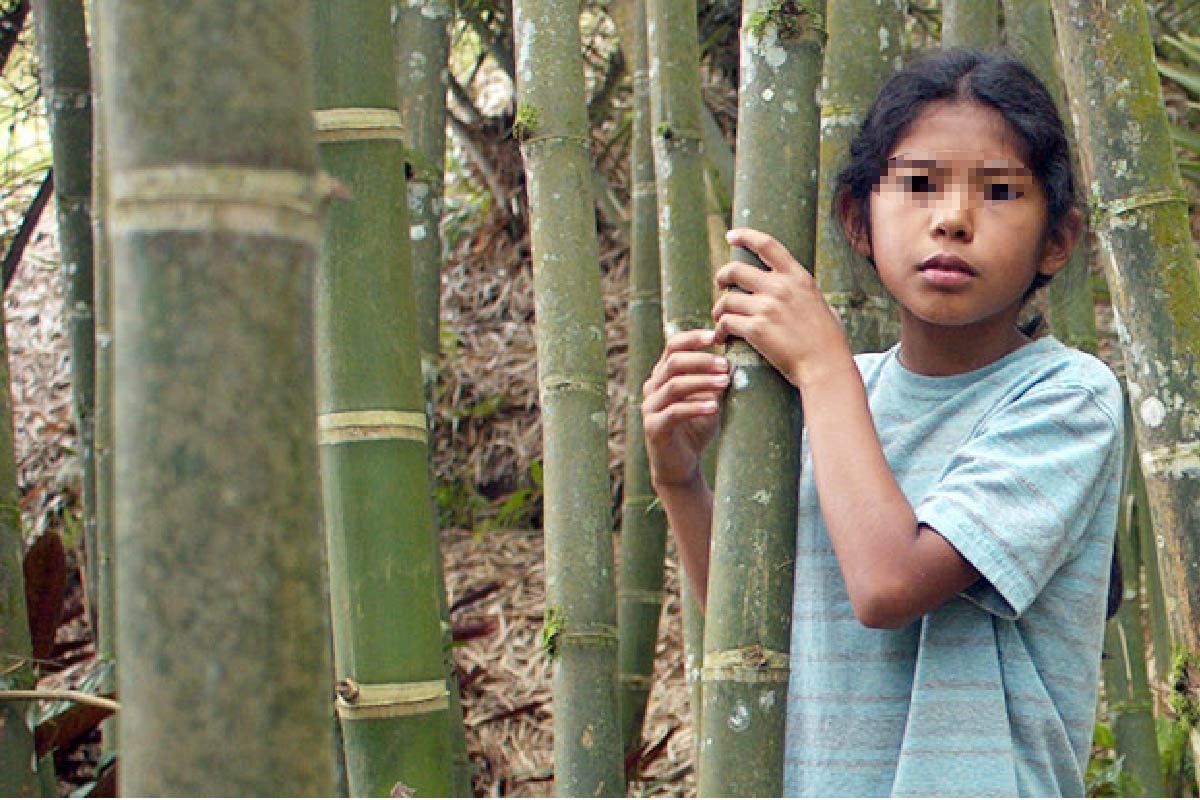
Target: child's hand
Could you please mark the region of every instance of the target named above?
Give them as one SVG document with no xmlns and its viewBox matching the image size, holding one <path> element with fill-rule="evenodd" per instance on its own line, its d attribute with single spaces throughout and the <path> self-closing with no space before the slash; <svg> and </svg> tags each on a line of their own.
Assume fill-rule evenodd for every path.
<svg viewBox="0 0 1200 800">
<path fill-rule="evenodd" d="M 693 485 L 700 477 L 700 460 L 705 448 L 715 435 L 718 425 L 719 401 L 729 382 L 729 365 L 724 357 L 705 352 L 715 343 L 714 332 L 709 330 L 690 330 L 676 334 L 669 339 L 660 358 L 643 386 L 642 417 L 648 457 L 653 485 L 659 490 Z"/>
<path fill-rule="evenodd" d="M 736 286 L 744 291 L 727 291 L 713 307 L 716 341 L 722 342 L 731 337 L 743 338 L 798 388 L 827 374 L 830 369 L 842 369 L 854 362 L 838 315 L 828 304 L 813 278 L 776 239 L 764 233 L 749 229 L 733 229 L 725 236 L 731 245 L 743 247 L 756 253 L 772 271 L 764 271 L 754 266 L 737 262 L 728 263 L 715 274 L 718 286 L 725 289 Z"/>
</svg>

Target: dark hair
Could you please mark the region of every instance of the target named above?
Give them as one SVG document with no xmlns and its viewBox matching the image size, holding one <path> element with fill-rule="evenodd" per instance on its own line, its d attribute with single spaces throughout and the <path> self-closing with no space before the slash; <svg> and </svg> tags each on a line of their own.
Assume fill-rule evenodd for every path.
<svg viewBox="0 0 1200 800">
<path fill-rule="evenodd" d="M 943 101 L 976 103 L 996 110 L 1007 122 L 1015 135 L 1015 145 L 1046 195 L 1048 231 L 1056 231 L 1076 204 L 1068 142 L 1062 121 L 1051 96 L 1043 84 L 1022 62 L 1004 53 L 954 49 L 932 54 L 905 67 L 885 84 L 869 111 L 850 148 L 849 162 L 839 174 L 835 207 L 844 226 L 854 226 L 861 235 L 869 235 L 869 197 L 886 168 L 889 151 L 930 103 Z M 1027 298 L 1050 279 L 1039 274 L 1026 294 Z"/>
</svg>

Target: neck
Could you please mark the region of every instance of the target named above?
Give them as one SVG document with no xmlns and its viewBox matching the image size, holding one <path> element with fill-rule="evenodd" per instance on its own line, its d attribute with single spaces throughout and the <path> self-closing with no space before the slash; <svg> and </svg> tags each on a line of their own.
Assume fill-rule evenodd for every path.
<svg viewBox="0 0 1200 800">
<path fill-rule="evenodd" d="M 948 331 L 944 328 L 937 328 L 916 322 L 902 315 L 900 336 L 900 361 L 908 369 L 917 374 L 936 377 L 956 375 L 982 368 L 1015 351 L 1031 340 L 1016 327 L 1014 319 L 1003 327 L 989 331 L 978 330 L 974 325 Z"/>
</svg>

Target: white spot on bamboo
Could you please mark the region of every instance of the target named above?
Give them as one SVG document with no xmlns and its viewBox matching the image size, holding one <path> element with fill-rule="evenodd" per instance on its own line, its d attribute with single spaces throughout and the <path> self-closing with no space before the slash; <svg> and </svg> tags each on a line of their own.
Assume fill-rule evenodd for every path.
<svg viewBox="0 0 1200 800">
<path fill-rule="evenodd" d="M 753 500 L 762 505 L 767 505 L 771 499 L 771 493 L 765 489 L 759 489 L 753 496 Z"/>
<path fill-rule="evenodd" d="M 425 239 L 427 235 L 426 225 L 422 224 L 410 226 L 410 241 L 421 241 Z"/>
<path fill-rule="evenodd" d="M 760 708 L 766 711 L 772 708 L 775 702 L 775 690 L 769 690 L 760 694 L 759 701 Z"/>
<path fill-rule="evenodd" d="M 760 96 L 764 102 L 770 102 L 774 99 L 775 95 L 775 90 L 771 87 L 767 87 L 762 91 Z"/>
<path fill-rule="evenodd" d="M 785 111 L 790 114 L 794 114 L 798 113 L 799 109 L 798 104 L 791 100 L 783 102 L 783 107 Z"/>
<path fill-rule="evenodd" d="M 744 389 L 749 385 L 750 381 L 747 370 L 739 368 L 734 371 L 732 379 L 732 382 L 735 389 Z"/>
<path fill-rule="evenodd" d="M 879 47 L 881 51 L 887 51 L 890 45 L 890 32 L 885 26 L 881 26 L 878 32 Z"/>
<path fill-rule="evenodd" d="M 1165 406 L 1161 400 L 1153 395 L 1143 400 L 1140 406 L 1140 411 L 1141 417 L 1144 423 L 1151 428 L 1157 428 L 1161 426 L 1166 416 L 1166 410 Z"/>
<path fill-rule="evenodd" d="M 737 701 L 733 714 L 729 717 L 728 722 L 730 729 L 736 732 L 740 732 L 745 730 L 749 727 L 750 717 L 750 711 L 743 701 Z"/>
</svg>

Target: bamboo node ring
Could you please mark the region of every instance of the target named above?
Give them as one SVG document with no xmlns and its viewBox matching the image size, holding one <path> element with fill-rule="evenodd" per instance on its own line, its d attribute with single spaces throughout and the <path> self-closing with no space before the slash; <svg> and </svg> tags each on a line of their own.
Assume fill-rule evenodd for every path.
<svg viewBox="0 0 1200 800">
<path fill-rule="evenodd" d="M 317 419 L 319 445 L 332 445 L 361 441 L 404 440 L 422 442 L 427 442 L 427 420 L 423 412 L 378 409 L 344 412 L 332 412 L 319 415 Z"/>
<path fill-rule="evenodd" d="M 1098 203 L 1096 209 L 1098 213 L 1112 219 L 1149 206 L 1172 203 L 1182 203 L 1186 206 L 1188 199 L 1183 193 L 1171 190 L 1163 190 L 1136 194 L 1126 197 Z"/>
<path fill-rule="evenodd" d="M 380 684 L 362 684 L 351 678 L 344 678 L 338 681 L 336 705 L 338 716 L 344 720 L 379 719 L 415 716 L 449 708 L 449 693 L 443 680 Z"/>
<path fill-rule="evenodd" d="M 374 141 L 385 140 L 404 141 L 404 128 L 401 113 L 397 109 L 351 107 L 316 110 L 313 114 L 317 142 L 324 143 L 354 141 Z"/>
</svg>

